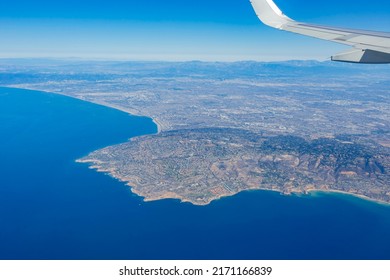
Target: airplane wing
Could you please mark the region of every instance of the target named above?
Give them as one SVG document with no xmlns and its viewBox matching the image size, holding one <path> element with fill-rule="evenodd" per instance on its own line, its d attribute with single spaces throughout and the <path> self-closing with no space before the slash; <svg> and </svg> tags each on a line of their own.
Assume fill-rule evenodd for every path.
<svg viewBox="0 0 390 280">
<path fill-rule="evenodd" d="M 352 50 L 332 56 L 332 61 L 337 61 L 357 63 L 390 63 L 390 33 L 386 32 L 378 32 L 339 28 L 308 24 L 295 21 L 283 14 L 283 13 L 272 0 L 250 0 L 251 3 L 259 19 L 265 24 L 274 28 L 330 41 L 352 46 Z"/>
</svg>

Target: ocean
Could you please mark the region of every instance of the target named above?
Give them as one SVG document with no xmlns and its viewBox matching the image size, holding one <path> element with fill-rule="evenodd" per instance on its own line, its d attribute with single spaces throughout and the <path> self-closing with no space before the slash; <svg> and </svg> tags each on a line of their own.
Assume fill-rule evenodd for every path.
<svg viewBox="0 0 390 280">
<path fill-rule="evenodd" d="M 319 193 L 301 196 L 284 196 L 274 192 L 260 191 L 245 192 L 213 202 L 207 206 L 196 206 L 176 200 L 165 200 L 145 203 L 142 198 L 131 193 L 129 187 L 105 174 L 89 169 L 87 165 L 74 162 L 78 159 L 99 148 L 123 142 L 134 136 L 156 133 L 157 128 L 150 118 L 132 116 L 117 110 L 59 95 L 18 89 L 0 88 L 0 259 L 172 259 L 386 259 L 390 259 L 390 207 L 347 195 Z"/>
</svg>

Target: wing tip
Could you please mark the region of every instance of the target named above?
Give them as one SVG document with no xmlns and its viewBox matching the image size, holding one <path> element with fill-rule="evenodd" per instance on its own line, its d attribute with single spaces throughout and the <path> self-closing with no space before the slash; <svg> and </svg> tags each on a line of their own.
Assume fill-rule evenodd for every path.
<svg viewBox="0 0 390 280">
<path fill-rule="evenodd" d="M 286 16 L 272 0 L 250 0 L 250 2 L 255 12 L 258 17 L 263 23 L 267 25 L 275 28 L 282 29 L 283 25 L 287 23 L 292 22 L 293 20 Z"/>
</svg>

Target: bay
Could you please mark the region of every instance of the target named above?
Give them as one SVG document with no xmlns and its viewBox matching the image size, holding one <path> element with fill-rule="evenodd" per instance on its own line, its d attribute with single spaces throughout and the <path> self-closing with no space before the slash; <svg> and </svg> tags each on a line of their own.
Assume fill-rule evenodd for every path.
<svg viewBox="0 0 390 280">
<path fill-rule="evenodd" d="M 207 206 L 196 206 L 176 200 L 165 200 L 145 203 L 141 198 L 131 193 L 129 187 L 104 174 L 95 172 L 76 160 L 99 148 L 123 142 L 132 137 L 156 133 L 157 128 L 150 118 L 132 116 L 117 110 L 59 95 L 19 89 L 0 88 L 0 259 L 390 259 L 390 207 L 346 195 L 318 193 L 304 196 L 284 196 L 274 192 L 258 191 L 245 192 L 213 202 Z"/>
</svg>

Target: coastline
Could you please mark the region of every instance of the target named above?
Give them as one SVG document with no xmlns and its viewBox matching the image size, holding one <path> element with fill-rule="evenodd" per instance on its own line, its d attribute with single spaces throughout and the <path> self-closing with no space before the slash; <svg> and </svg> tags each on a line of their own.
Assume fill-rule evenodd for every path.
<svg viewBox="0 0 390 280">
<path fill-rule="evenodd" d="M 314 193 L 333 194 L 338 194 L 352 196 L 360 199 L 378 204 L 379 204 L 386 207 L 390 207 L 390 203 L 378 200 L 373 199 L 363 195 L 352 193 L 347 192 L 338 190 L 325 190 L 317 189 L 319 190 L 314 189 L 312 190 L 307 190 L 307 193 Z"/>
<path fill-rule="evenodd" d="M 287 193 L 280 190 L 275 189 L 263 188 L 250 188 L 238 191 L 238 192 L 230 194 L 223 194 L 216 196 L 208 202 L 200 202 L 192 201 L 184 197 L 180 196 L 173 192 L 168 192 L 163 195 L 157 196 L 153 196 L 149 197 L 137 189 L 134 184 L 130 183 L 128 179 L 122 178 L 116 174 L 115 170 L 107 170 L 100 167 L 98 160 L 89 160 L 79 159 L 75 161 L 79 163 L 89 164 L 89 168 L 93 169 L 97 172 L 106 174 L 119 181 L 123 183 L 130 188 L 131 192 L 142 198 L 144 202 L 149 202 L 167 199 L 173 199 L 178 200 L 182 203 L 189 203 L 195 206 L 206 206 L 210 205 L 213 201 L 217 201 L 224 198 L 233 197 L 243 192 L 258 191 L 263 191 L 279 193 L 280 195 L 289 196 L 295 195 L 310 196 L 310 193 L 314 193 L 333 194 L 340 194 L 353 197 L 358 198 L 362 200 L 371 202 L 386 207 L 390 207 L 390 203 L 378 200 L 373 199 L 366 196 L 342 191 L 336 190 L 311 189 L 300 191 L 294 191 Z"/>
<path fill-rule="evenodd" d="M 155 134 L 159 134 L 163 129 L 163 124 L 162 126 L 161 121 L 156 118 L 151 117 L 146 115 L 143 115 L 135 110 L 132 110 L 121 106 L 115 105 L 102 101 L 91 101 L 83 99 L 78 98 L 76 97 L 72 97 L 79 100 L 81 100 L 103 106 L 121 111 L 129 114 L 133 116 L 143 117 L 150 118 L 157 127 L 157 133 Z M 71 97 L 73 96 L 63 95 L 66 96 Z"/>
<path fill-rule="evenodd" d="M 3 86 L 3 88 L 18 89 L 34 91 L 47 93 L 50 94 L 56 94 L 83 101 L 98 105 L 104 106 L 109 108 L 118 110 L 129 114 L 133 116 L 143 117 L 148 118 L 150 118 L 156 126 L 157 128 L 157 133 L 155 134 L 159 134 L 162 130 L 166 130 L 161 122 L 161 121 L 156 118 L 150 117 L 152 116 L 143 115 L 137 111 L 136 110 L 132 110 L 121 106 L 116 105 L 102 101 L 95 101 L 87 100 L 83 98 L 79 98 L 75 96 L 67 94 L 60 92 L 50 91 L 37 89 L 33 88 L 17 86 L 18 85 L 13 85 L 11 86 Z"/>
<path fill-rule="evenodd" d="M 114 179 L 124 183 L 129 186 L 132 192 L 133 193 L 143 198 L 145 202 L 155 201 L 165 199 L 177 199 L 184 203 L 187 202 L 197 206 L 207 206 L 212 202 L 227 197 L 232 197 L 242 192 L 253 191 L 268 191 L 277 192 L 283 195 L 294 195 L 292 194 L 308 195 L 312 193 L 339 194 L 352 196 L 357 198 L 375 203 L 383 206 L 390 207 L 390 202 L 387 202 L 371 198 L 364 195 L 337 190 L 327 189 L 315 189 L 313 188 L 301 191 L 296 191 L 292 190 L 289 194 L 276 189 L 258 188 L 250 188 L 242 190 L 232 194 L 223 194 L 219 195 L 207 202 L 199 203 L 190 200 L 171 192 L 160 196 L 152 197 L 147 197 L 140 192 L 125 179 L 121 178 L 115 174 L 114 170 L 105 170 L 101 169 L 98 162 L 89 160 L 77 159 L 76 163 L 85 163 L 90 164 L 89 168 L 94 169 L 98 172 L 108 174 Z M 1 86 L 4 88 L 28 90 L 32 91 L 48 93 L 49 94 L 56 94 L 102 106 L 124 112 L 130 115 L 135 116 L 150 118 L 156 126 L 157 130 L 156 134 L 158 134 L 165 128 L 159 119 L 143 115 L 137 111 L 102 101 L 92 101 L 59 92 L 54 92 L 26 87 L 10 86 Z"/>
</svg>

